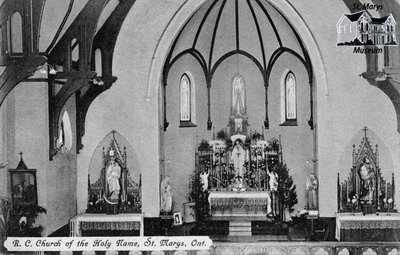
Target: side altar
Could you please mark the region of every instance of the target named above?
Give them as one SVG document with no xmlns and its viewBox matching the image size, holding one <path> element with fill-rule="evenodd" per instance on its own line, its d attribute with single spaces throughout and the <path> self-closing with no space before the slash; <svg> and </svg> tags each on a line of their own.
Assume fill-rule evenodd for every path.
<svg viewBox="0 0 400 255">
<path fill-rule="evenodd" d="M 136 235 L 144 236 L 143 214 L 141 212 L 141 175 L 128 166 L 128 161 L 133 158 L 127 154 L 127 150 L 125 146 L 121 148 L 115 136 L 117 132 L 113 130 L 110 134 L 110 142 L 106 150 L 103 146 L 101 155 L 95 155 L 95 159 L 100 161 L 101 169 L 97 168 L 93 169 L 96 177 L 94 182 L 91 182 L 91 176 L 88 174 L 88 202 L 86 212 L 75 216 L 69 221 L 70 227 L 70 236 L 117 235 L 131 236 Z"/>
<path fill-rule="evenodd" d="M 400 215 L 395 207 L 394 201 L 395 193 L 394 172 L 387 180 L 382 173 L 379 162 L 379 154 L 378 145 L 373 149 L 367 136 L 367 127 L 364 127 L 364 135 L 358 149 L 353 144 L 352 159 L 352 166 L 349 175 L 342 179 L 338 173 L 337 185 L 338 203 L 338 212 L 336 216 L 336 239 L 340 241 L 398 241 L 400 237 Z"/>
</svg>

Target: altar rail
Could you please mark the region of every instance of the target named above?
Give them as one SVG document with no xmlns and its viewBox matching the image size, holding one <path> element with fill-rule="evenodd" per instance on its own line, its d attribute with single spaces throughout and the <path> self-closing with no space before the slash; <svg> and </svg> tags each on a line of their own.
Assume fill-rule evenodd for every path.
<svg viewBox="0 0 400 255">
<path fill-rule="evenodd" d="M 44 254 L 59 255 L 76 255 L 80 254 L 85 255 L 93 255 L 98 254 L 111 255 L 115 255 L 119 254 L 124 255 L 193 255 L 220 255 L 224 254 L 240 255 L 244 254 L 261 255 L 269 254 L 278 255 L 344 255 L 348 254 L 361 255 L 396 255 L 400 254 L 400 242 L 394 242 L 381 243 L 375 242 L 368 243 L 360 242 L 268 242 L 246 243 L 221 243 L 215 242 L 210 250 L 200 251 L 155 251 L 151 252 L 147 251 L 139 252 L 141 251 L 119 252 L 115 251 L 99 252 L 92 251 L 78 252 L 47 252 Z"/>
</svg>

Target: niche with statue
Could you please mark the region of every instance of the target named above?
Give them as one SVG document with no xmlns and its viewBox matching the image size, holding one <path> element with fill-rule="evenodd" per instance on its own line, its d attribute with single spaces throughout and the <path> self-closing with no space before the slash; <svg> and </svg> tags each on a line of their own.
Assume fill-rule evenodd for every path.
<svg viewBox="0 0 400 255">
<path fill-rule="evenodd" d="M 126 146 L 121 148 L 119 142 L 116 138 L 118 134 L 114 129 L 102 142 L 109 140 L 108 147 L 102 147 L 101 154 L 96 157 L 101 163 L 101 169 L 98 174 L 100 176 L 93 181 L 89 171 L 88 182 L 88 213 L 105 213 L 109 214 L 124 213 L 141 213 L 141 175 L 129 168 L 129 158 Z M 94 168 L 95 163 L 91 164 L 91 168 Z M 97 169 L 91 169 L 93 173 Z"/>
<path fill-rule="evenodd" d="M 380 212 L 394 212 L 396 211 L 394 203 L 395 188 L 394 183 L 394 176 L 393 172 L 391 180 L 386 180 L 382 175 L 379 160 L 379 148 L 377 143 L 373 149 L 367 136 L 367 129 L 365 126 L 364 131 L 364 136 L 357 151 L 355 143 L 353 146 L 352 153 L 352 166 L 348 177 L 341 177 L 339 173 L 337 181 L 338 207 L 338 212 L 362 212 L 365 214 Z"/>
</svg>

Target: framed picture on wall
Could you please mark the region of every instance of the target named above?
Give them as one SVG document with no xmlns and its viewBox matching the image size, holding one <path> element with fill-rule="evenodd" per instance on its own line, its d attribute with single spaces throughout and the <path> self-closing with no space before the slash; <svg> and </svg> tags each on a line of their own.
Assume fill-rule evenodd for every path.
<svg viewBox="0 0 400 255">
<path fill-rule="evenodd" d="M 11 184 L 11 193 L 13 206 L 25 206 L 38 205 L 37 192 L 37 188 L 36 169 L 28 169 L 23 161 L 21 156 L 20 164 L 19 162 L 17 169 L 9 169 Z"/>
</svg>

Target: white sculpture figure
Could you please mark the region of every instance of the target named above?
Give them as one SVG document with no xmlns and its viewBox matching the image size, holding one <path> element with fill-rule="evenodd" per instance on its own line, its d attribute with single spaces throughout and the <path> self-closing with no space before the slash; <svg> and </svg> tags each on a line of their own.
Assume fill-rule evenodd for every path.
<svg viewBox="0 0 400 255">
<path fill-rule="evenodd" d="M 199 177 L 200 177 L 202 188 L 202 190 L 203 192 L 208 190 L 208 182 L 209 172 L 207 171 L 203 171 L 205 172 L 200 173 Z"/>
<path fill-rule="evenodd" d="M 272 171 L 268 171 L 269 179 L 270 190 L 273 192 L 276 192 L 278 188 L 278 176 L 276 172 Z"/>
<path fill-rule="evenodd" d="M 373 165 L 367 157 L 364 157 L 359 172 L 361 179 L 361 181 L 360 200 L 364 201 L 368 201 L 370 205 L 374 199 L 375 181 L 376 183 L 375 177 L 375 173 Z"/>
<path fill-rule="evenodd" d="M 116 157 L 112 156 L 110 158 L 110 162 L 107 168 L 107 181 L 109 194 L 111 195 L 111 199 L 114 200 L 118 199 L 118 198 L 120 191 L 120 185 L 119 180 L 121 176 L 121 168 L 117 162 L 116 163 L 115 158 Z M 111 155 L 111 150 L 110 153 Z"/>
<path fill-rule="evenodd" d="M 317 196 L 318 184 L 318 180 L 315 174 L 313 173 L 310 174 L 310 175 L 306 177 L 306 189 L 308 193 L 308 208 L 309 210 L 313 210 L 317 209 Z"/>
<path fill-rule="evenodd" d="M 170 177 L 167 175 L 161 183 L 160 185 L 161 193 L 161 212 L 163 212 L 168 213 L 172 211 L 172 197 L 173 195 L 171 190 L 170 181 Z"/>
<path fill-rule="evenodd" d="M 242 77 L 238 74 L 234 77 L 232 87 L 232 113 L 236 116 L 241 116 L 246 113 L 245 112 L 245 97 L 244 82 Z"/>
<path fill-rule="evenodd" d="M 244 172 L 244 168 L 246 153 L 239 141 L 236 141 L 236 144 L 233 150 L 232 149 L 231 159 L 233 163 L 235 172 L 235 176 L 241 178 L 239 179 L 243 179 Z"/>
</svg>

